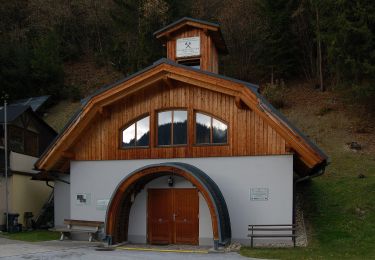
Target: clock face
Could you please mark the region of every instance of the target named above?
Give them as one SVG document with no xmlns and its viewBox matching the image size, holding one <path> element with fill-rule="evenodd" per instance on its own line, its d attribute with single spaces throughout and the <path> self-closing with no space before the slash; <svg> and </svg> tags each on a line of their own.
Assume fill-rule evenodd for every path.
<svg viewBox="0 0 375 260">
<path fill-rule="evenodd" d="M 176 57 L 179 58 L 184 57 L 199 56 L 200 54 L 200 37 L 191 37 L 187 38 L 183 38 L 177 39 L 176 44 Z"/>
</svg>

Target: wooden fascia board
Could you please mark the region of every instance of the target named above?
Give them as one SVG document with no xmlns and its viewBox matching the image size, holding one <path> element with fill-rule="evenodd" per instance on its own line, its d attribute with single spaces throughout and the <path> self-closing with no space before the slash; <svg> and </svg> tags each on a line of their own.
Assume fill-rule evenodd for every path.
<svg viewBox="0 0 375 260">
<path fill-rule="evenodd" d="M 193 78 L 178 74 L 172 73 L 171 73 L 166 76 L 170 79 L 183 82 L 190 85 L 197 86 L 202 88 L 211 90 L 232 96 L 234 96 L 239 92 L 228 88 L 223 88 L 216 84 L 212 83 L 208 83 L 204 81 Z"/>
<path fill-rule="evenodd" d="M 195 27 L 205 30 L 214 31 L 218 31 L 218 27 L 216 26 L 211 26 L 206 24 L 202 24 L 197 22 L 191 21 L 187 21 L 186 24 L 187 25 L 194 27 Z"/>
<path fill-rule="evenodd" d="M 299 156 L 300 156 L 301 160 L 305 162 L 307 166 L 312 167 L 324 159 L 315 151 L 296 133 L 287 125 L 281 122 L 280 119 L 273 115 L 273 113 L 261 105 L 262 103 L 247 87 L 241 84 L 228 81 L 224 79 L 212 78 L 208 75 L 200 75 L 199 80 L 194 73 L 196 72 L 175 73 L 171 73 L 167 74 L 167 77 L 204 88 L 230 95 L 236 98 L 240 97 L 242 102 L 243 102 L 251 109 L 256 112 L 287 141 L 291 143 Z"/>
<path fill-rule="evenodd" d="M 107 106 L 135 92 L 160 80 L 167 81 L 171 79 L 218 92 L 236 97 L 241 97 L 241 101 L 245 103 L 249 108 L 255 111 L 289 143 L 290 143 L 306 164 L 310 167 L 323 160 L 301 137 L 286 125 L 284 124 L 267 109 L 260 106 L 261 102 L 254 93 L 251 92 L 247 87 L 242 84 L 204 74 L 197 72 L 180 68 L 166 64 L 161 64 L 150 71 L 138 76 L 96 96 L 90 100 L 74 123 L 65 132 L 62 138 L 58 141 L 45 158 L 40 161 L 37 167 L 40 169 L 48 170 L 52 168 L 54 164 L 47 164 L 51 161 L 56 162 L 59 154 L 67 150 L 73 144 L 80 134 L 87 126 L 91 120 L 103 110 L 103 107 Z M 66 138 L 72 135 L 76 138 Z"/>
<path fill-rule="evenodd" d="M 244 89 L 242 93 L 244 103 L 246 104 L 255 111 L 290 144 L 297 153 L 301 159 L 307 166 L 311 168 L 324 159 L 317 153 L 296 133 L 289 127 L 285 124 L 281 122 L 278 118 L 274 116 L 272 112 L 265 107 L 261 106 L 261 101 L 252 93 L 248 89 Z"/>
<path fill-rule="evenodd" d="M 215 32 L 219 30 L 218 29 L 217 27 L 199 23 L 197 22 L 189 21 L 185 21 L 180 24 L 170 28 L 165 31 L 160 33 L 161 34 L 156 35 L 156 38 L 159 39 L 164 37 L 168 37 L 173 33 L 181 29 L 186 26 L 189 26 L 199 28 L 204 30 L 215 31 Z"/>
<path fill-rule="evenodd" d="M 129 95 L 134 93 L 144 88 L 162 80 L 163 80 L 164 77 L 166 73 L 162 71 L 157 74 L 155 74 L 151 76 L 144 80 L 144 81 L 129 85 L 129 86 L 122 89 L 121 88 L 116 91 L 112 92 L 110 95 L 106 95 L 102 97 L 98 97 L 94 102 L 95 102 L 95 106 L 104 107 L 113 104 Z"/>
<path fill-rule="evenodd" d="M 58 161 L 58 156 L 65 151 L 67 151 L 95 116 L 100 114 L 103 108 L 135 92 L 160 80 L 167 79 L 169 78 L 214 91 L 220 92 L 234 97 L 238 95 L 244 86 L 238 83 L 204 74 L 173 66 L 166 64 L 160 64 L 160 65 L 111 89 L 93 97 L 86 105 L 83 109 L 81 113 L 72 125 L 67 129 L 59 140 L 55 144 L 47 155 L 38 162 L 37 168 L 45 170 L 50 170 L 53 168 L 54 162 Z"/>
<path fill-rule="evenodd" d="M 76 141 L 77 137 L 77 132 L 83 131 L 91 120 L 95 115 L 98 108 L 94 108 L 93 111 L 88 111 L 87 107 L 82 112 L 77 118 L 74 123 L 67 128 L 64 132 L 60 139 L 56 141 L 54 145 L 46 155 L 38 162 L 36 166 L 38 169 L 47 171 L 52 170 L 55 164 L 58 160 L 59 156 L 63 157 L 64 152 L 68 150 L 72 144 L 72 143 Z M 85 118 L 85 120 L 82 119 Z"/>
<path fill-rule="evenodd" d="M 113 103 L 133 93 L 146 86 L 148 86 L 160 80 L 162 80 L 165 73 L 163 67 L 164 63 L 153 69 L 147 77 L 144 75 L 140 75 L 109 90 L 92 98 L 83 109 L 81 113 L 72 125 L 66 129 L 64 133 L 47 154 L 36 164 L 37 168 L 45 170 L 52 170 L 54 162 L 58 160 L 57 156 L 70 148 L 70 147 L 76 140 L 95 116 L 99 114 L 103 107 L 111 103 Z M 52 164 L 47 163 L 52 160 Z M 124 85 L 128 85 L 128 87 L 124 87 Z M 149 74 L 149 72 L 144 73 Z"/>
<path fill-rule="evenodd" d="M 169 66 L 168 71 L 169 72 L 166 76 L 169 78 L 198 86 L 204 88 L 212 90 L 233 96 L 234 96 L 241 92 L 244 86 L 242 84 L 238 83 L 225 79 L 224 79 L 194 71 L 172 66 L 170 65 L 166 65 Z"/>
</svg>

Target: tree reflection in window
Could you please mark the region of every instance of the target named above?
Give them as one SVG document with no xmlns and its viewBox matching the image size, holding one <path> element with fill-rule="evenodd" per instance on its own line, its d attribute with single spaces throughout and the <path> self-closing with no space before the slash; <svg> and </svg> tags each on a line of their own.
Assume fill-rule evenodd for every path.
<svg viewBox="0 0 375 260">
<path fill-rule="evenodd" d="M 163 145 L 183 145 L 187 144 L 187 111 L 181 110 L 174 110 L 170 111 L 164 111 L 158 113 L 158 145 L 162 146 Z"/>
<path fill-rule="evenodd" d="M 122 146 L 125 147 L 145 147 L 149 146 L 149 141 L 150 127 L 149 123 L 150 121 L 150 117 L 148 116 L 137 121 L 126 128 L 122 133 Z"/>
<path fill-rule="evenodd" d="M 227 125 L 221 121 L 217 119 L 207 115 L 200 113 L 196 113 L 196 144 L 223 144 L 227 143 Z"/>
</svg>

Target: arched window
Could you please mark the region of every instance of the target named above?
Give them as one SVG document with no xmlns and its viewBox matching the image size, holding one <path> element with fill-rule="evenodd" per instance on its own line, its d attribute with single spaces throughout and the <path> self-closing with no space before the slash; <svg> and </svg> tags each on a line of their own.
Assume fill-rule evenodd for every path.
<svg viewBox="0 0 375 260">
<path fill-rule="evenodd" d="M 122 147 L 126 148 L 137 147 L 147 147 L 149 146 L 150 134 L 150 116 L 146 116 L 133 123 L 125 128 L 122 132 Z"/>
<path fill-rule="evenodd" d="M 195 115 L 195 128 L 196 144 L 227 144 L 227 139 L 228 125 L 223 122 L 209 115 L 197 112 Z"/>
<path fill-rule="evenodd" d="M 158 113 L 158 118 L 157 139 L 157 143 L 159 146 L 168 145 L 187 145 L 187 110 L 171 110 L 169 111 L 162 111 Z"/>
</svg>

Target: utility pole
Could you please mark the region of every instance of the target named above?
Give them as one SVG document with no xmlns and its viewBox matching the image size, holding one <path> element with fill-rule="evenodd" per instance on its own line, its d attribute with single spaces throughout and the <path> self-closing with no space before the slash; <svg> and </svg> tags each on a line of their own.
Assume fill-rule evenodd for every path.
<svg viewBox="0 0 375 260">
<path fill-rule="evenodd" d="M 4 144 L 5 172 L 5 189 L 6 217 L 6 227 L 7 233 L 9 230 L 9 213 L 8 194 L 8 156 L 7 137 L 7 102 L 5 97 L 4 99 Z"/>
</svg>

